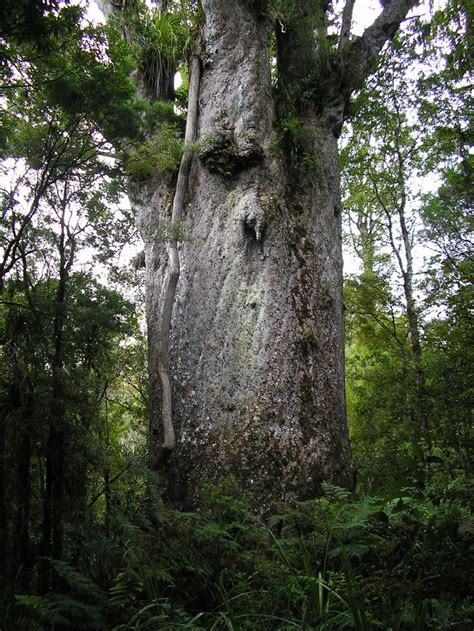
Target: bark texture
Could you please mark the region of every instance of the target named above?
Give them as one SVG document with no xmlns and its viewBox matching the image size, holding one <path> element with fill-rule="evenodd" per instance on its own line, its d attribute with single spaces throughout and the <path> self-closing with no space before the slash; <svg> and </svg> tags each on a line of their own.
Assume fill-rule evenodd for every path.
<svg viewBox="0 0 474 631">
<path fill-rule="evenodd" d="M 410 3 L 391 3 L 383 15 L 390 17 L 388 28 L 382 16 L 366 37 L 345 46 L 345 57 L 357 59 L 353 73 L 342 72 L 338 63 L 319 67 L 314 98 L 303 107 L 295 106 L 302 140 L 292 145 L 280 134 L 282 113 L 276 106 L 271 81 L 270 39 L 276 23 L 253 1 L 202 0 L 204 10 L 202 72 L 199 95 L 198 155 L 192 163 L 183 218 L 191 228 L 191 237 L 178 244 L 180 273 L 173 313 L 169 352 L 174 428 L 178 444 L 164 466 L 168 498 L 184 506 L 192 502 L 201 481 L 233 475 L 247 488 L 262 511 L 288 500 L 313 497 L 320 493 L 322 480 L 351 487 L 352 475 L 344 396 L 344 340 L 342 289 L 341 212 L 337 140 L 354 80 L 359 82 L 386 38 L 393 34 L 394 6 L 406 5 L 397 17 L 402 18 Z M 171 218 L 172 180 L 142 186 L 133 199 L 145 244 L 151 400 L 150 440 L 152 459 L 161 447 L 159 363 L 166 340 L 160 339 L 160 316 L 170 260 L 164 243 L 157 238 L 159 224 Z M 298 56 L 292 56 L 298 45 L 299 30 L 283 25 L 278 35 L 279 69 L 284 88 L 301 79 Z M 349 40 L 347 13 L 344 40 Z M 302 20 L 308 4 L 302 3 Z"/>
</svg>

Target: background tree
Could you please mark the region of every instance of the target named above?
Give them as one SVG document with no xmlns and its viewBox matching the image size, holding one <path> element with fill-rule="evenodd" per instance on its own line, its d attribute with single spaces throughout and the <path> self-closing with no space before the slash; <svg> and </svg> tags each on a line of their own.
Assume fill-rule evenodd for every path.
<svg viewBox="0 0 474 631">
<path fill-rule="evenodd" d="M 439 439 L 445 450 L 454 450 L 466 471 L 471 469 L 473 444 L 471 411 L 472 393 L 470 382 L 472 367 L 471 345 L 473 296 L 472 291 L 472 249 L 473 241 L 472 124 L 469 113 L 472 106 L 468 85 L 472 80 L 472 70 L 469 60 L 472 56 L 472 10 L 467 3 L 449 3 L 447 12 L 440 12 L 436 15 L 429 35 L 432 40 L 442 43 L 450 52 L 429 46 L 427 52 L 429 62 L 439 64 L 440 71 L 421 83 L 422 115 L 431 122 L 433 131 L 428 140 L 432 165 L 441 181 L 438 189 L 424 197 L 422 211 L 425 235 L 433 254 L 429 259 L 427 273 L 424 280 L 428 306 L 434 313 L 426 332 L 430 350 L 426 358 L 429 364 Z M 439 95 L 434 108 L 432 93 Z"/>
<path fill-rule="evenodd" d="M 468 99 L 463 86 L 469 72 L 467 65 L 462 63 L 463 56 L 444 56 L 440 43 L 467 26 L 462 6 L 454 4 L 436 14 L 422 32 L 438 43 L 421 38 L 417 24 L 405 31 L 359 99 L 362 116 L 354 119 L 344 170 L 345 199 L 354 244 L 361 261 L 363 272 L 350 278 L 347 283 L 348 329 L 348 389 L 352 429 L 362 471 L 373 472 L 374 442 L 381 462 L 392 461 L 391 478 L 422 471 L 423 451 L 419 449 L 420 441 L 447 450 L 448 444 L 442 436 L 445 416 L 443 398 L 439 385 L 439 366 L 446 375 L 456 371 L 458 383 L 464 384 L 454 397 L 457 408 L 447 425 L 460 434 L 464 445 L 469 443 L 465 412 L 461 411 L 469 391 L 460 374 L 460 366 L 447 371 L 434 332 L 445 327 L 446 304 L 442 291 L 438 294 L 434 287 L 441 287 L 448 258 L 441 254 L 441 241 L 452 244 L 453 251 L 460 246 L 460 259 L 470 258 L 469 175 L 465 161 L 469 146 Z M 450 208 L 439 202 L 446 194 L 446 184 L 440 187 L 438 193 L 422 194 L 422 182 L 435 181 L 455 173 L 463 212 L 453 199 Z M 469 364 L 468 352 L 463 352 L 461 373 Z M 374 113 L 372 126 L 366 125 L 368 111 Z M 369 487 L 383 483 L 381 479 L 368 481 Z M 387 466 L 380 468 L 381 475 L 387 479 Z M 426 254 L 434 249 L 439 253 L 433 257 Z M 457 322 L 470 320 L 467 314 Z M 459 229 L 460 240 L 452 235 Z"/>
<path fill-rule="evenodd" d="M 103 287 L 93 275 L 105 260 L 111 261 L 117 250 L 131 235 L 130 212 L 119 210 L 120 172 L 97 156 L 111 147 L 81 112 L 59 106 L 50 85 L 60 78 L 80 46 L 93 40 L 79 29 L 80 11 L 66 9 L 47 17 L 56 22 L 45 50 L 25 36 L 18 45 L 13 37 L 4 48 L 6 61 L 2 69 L 4 96 L 2 117 L 6 124 L 2 138 L 2 158 L 1 289 L 1 345 L 2 367 L 0 391 L 1 461 L 2 476 L 1 569 L 7 601 L 14 589 L 38 588 L 45 593 L 53 584 L 48 558 L 77 558 L 81 547 L 79 534 L 90 513 L 90 478 L 96 475 L 88 463 L 93 437 L 101 420 L 106 385 L 120 373 L 110 358 L 118 353 L 116 346 L 137 330 L 133 305 L 114 290 Z M 84 78 L 93 67 L 94 55 L 85 49 L 76 71 Z M 109 231 L 113 220 L 117 229 Z"/>
</svg>

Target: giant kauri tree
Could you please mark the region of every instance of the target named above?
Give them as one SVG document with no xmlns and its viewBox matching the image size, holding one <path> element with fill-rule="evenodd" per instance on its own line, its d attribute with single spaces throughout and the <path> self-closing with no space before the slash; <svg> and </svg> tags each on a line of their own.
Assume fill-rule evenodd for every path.
<svg viewBox="0 0 474 631">
<path fill-rule="evenodd" d="M 105 13 L 119 22 L 126 39 L 141 46 L 141 63 L 135 77 L 140 96 L 156 105 L 157 118 L 163 117 L 164 102 L 177 102 L 172 83 L 181 55 L 188 58 L 189 84 L 184 152 L 172 168 L 156 158 L 163 147 L 158 138 L 167 130 L 171 155 L 177 127 L 164 122 L 145 143 L 151 157 L 147 169 L 135 167 L 144 154 L 142 146 L 136 149 L 129 190 L 145 246 L 147 313 L 151 394 L 150 463 L 165 472 L 169 498 L 181 503 L 193 498 L 199 480 L 230 474 L 238 478 L 260 505 L 315 495 L 323 480 L 350 486 L 352 478 L 344 396 L 344 338 L 342 288 L 341 209 L 337 139 L 350 110 L 351 95 L 363 85 L 385 43 L 392 38 L 416 0 L 387 0 L 378 16 L 360 37 L 351 35 L 354 0 L 346 1 L 336 34 L 332 3 L 325 0 L 204 0 L 200 3 L 179 3 L 161 0 L 150 12 L 135 2 L 102 4 Z M 188 31 L 179 53 L 181 30 L 186 27 Z"/>
</svg>

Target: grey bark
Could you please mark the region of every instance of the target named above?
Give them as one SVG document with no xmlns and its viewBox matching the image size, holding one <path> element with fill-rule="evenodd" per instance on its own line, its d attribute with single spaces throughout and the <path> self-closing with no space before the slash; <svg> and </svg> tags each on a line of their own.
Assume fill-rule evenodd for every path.
<svg viewBox="0 0 474 631">
<path fill-rule="evenodd" d="M 342 85 L 337 68 L 320 83 L 324 98 L 298 114 L 308 131 L 305 150 L 312 158 L 302 174 L 292 168 L 284 149 L 275 146 L 276 117 L 270 72 L 269 43 L 275 24 L 250 1 L 202 0 L 204 11 L 202 73 L 199 94 L 198 157 L 193 160 L 189 175 L 189 189 L 182 217 L 192 229 L 191 239 L 166 245 L 157 238 L 161 222 L 170 220 L 174 186 L 170 179 L 144 185 L 133 195 L 145 248 L 150 380 L 150 458 L 153 462 L 163 445 L 161 405 L 168 396 L 167 386 L 160 385 L 160 357 L 166 344 L 160 315 L 168 292 L 164 281 L 174 269 L 166 250 L 171 244 L 179 258 L 180 272 L 172 314 L 169 351 L 169 369 L 176 447 L 164 465 L 168 498 L 185 506 L 194 501 L 201 481 L 232 475 L 248 490 L 262 512 L 292 498 L 308 498 L 320 493 L 322 480 L 349 486 L 352 480 L 344 394 L 344 348 L 340 198 L 337 139 L 352 86 Z M 349 60 L 359 83 L 368 72 L 377 52 L 394 31 L 394 17 L 402 19 L 412 2 L 392 2 L 367 34 L 352 43 Z M 279 48 L 291 54 L 292 31 L 280 34 Z"/>
<path fill-rule="evenodd" d="M 318 127 L 313 142 L 324 154 L 314 183 L 292 207 L 287 199 L 287 174 L 280 156 L 272 152 L 274 118 L 270 77 L 269 45 L 272 23 L 258 19 L 247 3 L 203 2 L 206 18 L 204 33 L 206 48 L 205 66 L 201 85 L 199 137 L 205 146 L 191 176 L 194 183 L 187 219 L 193 227 L 193 242 L 182 244 L 182 278 L 178 292 L 172 337 L 175 406 L 180 442 L 169 466 L 170 496 L 177 501 L 190 498 L 199 479 L 233 474 L 248 487 L 262 509 L 276 501 L 316 494 L 323 479 L 350 484 L 349 452 L 345 416 L 343 369 L 342 267 L 339 208 L 336 141 L 330 129 Z"/>
</svg>

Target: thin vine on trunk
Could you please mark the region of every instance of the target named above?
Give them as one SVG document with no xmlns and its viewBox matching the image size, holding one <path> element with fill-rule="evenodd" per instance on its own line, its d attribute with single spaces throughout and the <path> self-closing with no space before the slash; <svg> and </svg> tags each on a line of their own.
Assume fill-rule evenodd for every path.
<svg viewBox="0 0 474 631">
<path fill-rule="evenodd" d="M 172 233 L 167 247 L 168 257 L 168 266 L 163 283 L 163 298 L 160 312 L 158 330 L 160 343 L 158 362 L 158 371 L 161 388 L 161 415 L 163 430 L 163 442 L 153 462 L 153 468 L 159 468 L 172 452 L 175 446 L 175 436 L 172 409 L 172 399 L 169 363 L 169 345 L 171 326 L 171 320 L 177 285 L 180 274 L 180 264 L 178 248 L 178 240 Z M 190 83 L 188 101 L 188 112 L 185 133 L 185 147 L 180 165 L 172 210 L 171 225 L 176 227 L 182 219 L 185 199 L 188 188 L 189 175 L 194 152 L 193 145 L 196 139 L 198 115 L 198 102 L 200 78 L 200 61 L 197 55 L 193 55 L 190 64 Z"/>
</svg>

